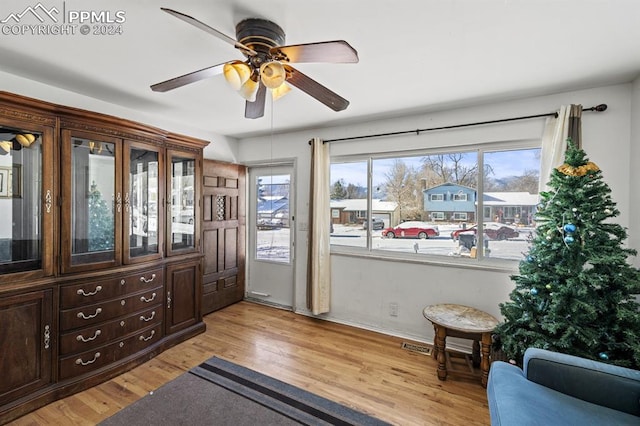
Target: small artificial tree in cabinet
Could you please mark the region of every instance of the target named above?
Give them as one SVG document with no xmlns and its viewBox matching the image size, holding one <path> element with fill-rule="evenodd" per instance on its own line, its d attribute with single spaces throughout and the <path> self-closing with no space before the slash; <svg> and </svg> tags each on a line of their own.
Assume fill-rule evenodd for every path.
<svg viewBox="0 0 640 426">
<path fill-rule="evenodd" d="M 511 277 L 516 286 L 510 295 L 510 301 L 499 305 L 505 321 L 498 325 L 496 332 L 505 355 L 520 364 L 525 350 L 529 347 L 542 348 L 640 370 L 640 311 L 634 295 L 640 292 L 640 272 L 628 263 L 629 256 L 636 256 L 636 250 L 623 246 L 627 235 L 626 229 L 612 221 L 619 213 L 610 195 L 611 190 L 603 180 L 601 170 L 587 158 L 584 151 L 575 147 L 569 139 L 564 164 L 553 170 L 549 184 L 550 191 L 540 193 L 540 202 L 536 216 L 537 228 L 530 242 L 529 251 L 519 265 L 519 274 Z"/>
</svg>

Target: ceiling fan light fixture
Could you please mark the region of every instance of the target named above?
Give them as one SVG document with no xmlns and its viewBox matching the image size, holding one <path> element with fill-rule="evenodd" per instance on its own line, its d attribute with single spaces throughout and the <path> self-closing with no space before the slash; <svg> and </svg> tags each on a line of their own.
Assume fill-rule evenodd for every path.
<svg viewBox="0 0 640 426">
<path fill-rule="evenodd" d="M 223 65 L 223 74 L 225 79 L 230 86 L 235 90 L 240 90 L 243 84 L 248 80 L 249 80 L 252 72 L 250 67 L 246 63 L 238 61 L 227 63 Z"/>
<path fill-rule="evenodd" d="M 20 145 L 28 148 L 36 139 L 36 137 L 32 134 L 17 134 L 15 138 L 16 140 Z"/>
<path fill-rule="evenodd" d="M 259 83 L 250 78 L 240 87 L 239 92 L 242 97 L 246 100 L 250 102 L 255 102 L 257 92 L 259 87 Z"/>
<path fill-rule="evenodd" d="M 273 102 L 279 99 L 288 93 L 292 89 L 285 83 L 282 84 L 276 88 L 271 90 L 272 98 Z"/>
<path fill-rule="evenodd" d="M 5 155 L 9 153 L 12 147 L 13 143 L 10 141 L 0 141 L 0 155 Z"/>
<path fill-rule="evenodd" d="M 271 61 L 262 64 L 260 68 L 260 74 L 262 82 L 266 87 L 271 89 L 275 89 L 281 86 L 284 82 L 286 78 L 286 72 L 282 64 L 278 61 Z"/>
</svg>

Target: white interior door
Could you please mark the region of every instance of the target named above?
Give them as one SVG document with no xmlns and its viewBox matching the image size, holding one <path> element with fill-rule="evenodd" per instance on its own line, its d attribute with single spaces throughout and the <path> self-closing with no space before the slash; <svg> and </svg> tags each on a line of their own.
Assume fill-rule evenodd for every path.
<svg viewBox="0 0 640 426">
<path fill-rule="evenodd" d="M 248 236 L 248 263 L 247 298 L 253 300 L 285 308 L 292 308 L 294 299 L 294 242 L 295 228 L 294 224 L 293 169 L 292 165 L 279 165 L 277 166 L 253 167 L 249 169 L 249 208 L 247 232 Z"/>
</svg>

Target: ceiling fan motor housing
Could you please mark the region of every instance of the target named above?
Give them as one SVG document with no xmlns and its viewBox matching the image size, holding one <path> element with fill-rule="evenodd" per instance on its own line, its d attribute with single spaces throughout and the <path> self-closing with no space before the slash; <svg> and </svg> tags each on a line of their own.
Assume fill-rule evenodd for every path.
<svg viewBox="0 0 640 426">
<path fill-rule="evenodd" d="M 249 18 L 239 22 L 236 26 L 236 38 L 239 42 L 252 49 L 258 53 L 257 57 L 250 58 L 253 65 L 258 67 L 264 62 L 271 59 L 268 51 L 273 47 L 285 45 L 285 32 L 280 26 L 268 20 L 256 18 Z"/>
</svg>

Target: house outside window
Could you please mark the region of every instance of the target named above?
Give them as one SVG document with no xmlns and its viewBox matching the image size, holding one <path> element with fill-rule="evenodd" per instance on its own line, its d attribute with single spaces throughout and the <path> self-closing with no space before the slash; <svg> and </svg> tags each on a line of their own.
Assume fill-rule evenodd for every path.
<svg viewBox="0 0 640 426">
<path fill-rule="evenodd" d="M 539 141 L 488 144 L 458 149 L 413 151 L 409 153 L 379 153 L 368 155 L 335 157 L 331 159 L 332 193 L 352 196 L 354 198 L 332 199 L 331 209 L 341 208 L 340 226 L 334 219 L 335 232 L 331 234 L 330 240 L 333 253 L 365 252 L 398 258 L 446 261 L 450 259 L 466 262 L 519 261 L 528 248 L 527 236 L 535 230 L 535 210 L 539 177 Z M 410 232 L 392 231 L 401 224 L 407 222 L 431 231 L 414 233 L 422 238 L 412 238 Z M 367 220 L 370 216 L 384 219 L 385 229 L 369 229 L 355 222 Z M 476 240 L 472 250 L 461 246 L 457 235 L 464 232 L 475 234 Z M 353 203 L 363 203 L 364 207 L 356 207 Z M 394 238 L 382 236 L 389 234 Z"/>
</svg>

